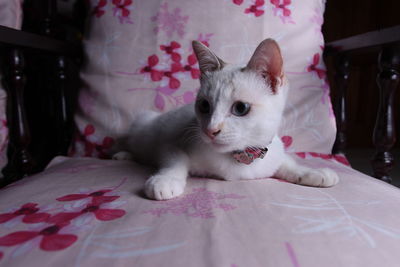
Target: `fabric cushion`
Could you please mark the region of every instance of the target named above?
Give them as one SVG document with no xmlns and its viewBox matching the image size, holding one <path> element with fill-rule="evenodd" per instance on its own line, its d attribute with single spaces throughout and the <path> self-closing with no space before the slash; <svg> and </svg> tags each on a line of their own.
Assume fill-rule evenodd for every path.
<svg viewBox="0 0 400 267">
<path fill-rule="evenodd" d="M 16 29 L 20 29 L 21 27 L 23 13 L 22 15 L 22 4 L 23 0 L 0 0 L 0 25 L 5 26 Z"/>
<path fill-rule="evenodd" d="M 91 1 L 91 13 L 84 42 L 87 61 L 82 73 L 84 84 L 79 97 L 80 111 L 76 118 L 79 130 L 71 154 L 90 156 L 106 157 L 116 138 L 127 130 L 133 116 L 138 110 L 149 109 L 164 112 L 193 101 L 199 86 L 199 74 L 198 65 L 191 46 L 191 40 L 199 40 L 208 45 L 219 56 L 227 62 L 246 64 L 258 44 L 265 38 L 274 38 L 280 44 L 284 60 L 285 70 L 291 84 L 291 89 L 280 134 L 288 150 L 292 152 L 312 151 L 322 153 L 330 153 L 335 135 L 335 124 L 330 100 L 325 68 L 322 58 L 322 51 L 324 44 L 321 28 L 325 4 L 325 0 L 306 0 L 300 1 L 280 0 L 219 0 L 189 1 L 185 0 L 169 1 L 154 0 L 144 1 L 118 0 L 108 1 Z"/>
<path fill-rule="evenodd" d="M 187 187 L 183 196 L 169 201 L 155 201 L 146 199 L 142 191 L 144 183 L 151 172 L 131 162 L 104 160 L 88 158 L 56 158 L 44 173 L 29 177 L 0 190 L 0 266 L 7 266 L 77 266 L 200 266 L 254 267 L 275 266 L 316 266 L 335 267 L 340 266 L 397 267 L 399 263 L 400 237 L 400 215 L 396 211 L 400 204 L 400 193 L 399 189 L 353 170 L 327 155 L 306 154 L 304 159 L 295 155 L 296 160 L 313 167 L 330 167 L 340 175 L 340 183 L 332 188 L 315 188 L 296 185 L 270 178 L 245 181 L 224 181 L 202 178 L 189 178 Z"/>
</svg>

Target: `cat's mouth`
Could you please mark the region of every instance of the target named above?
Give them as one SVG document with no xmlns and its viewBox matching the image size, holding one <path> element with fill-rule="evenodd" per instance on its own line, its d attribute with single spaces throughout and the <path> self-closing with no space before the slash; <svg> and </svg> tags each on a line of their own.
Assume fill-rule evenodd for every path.
<svg viewBox="0 0 400 267">
<path fill-rule="evenodd" d="M 243 149 L 242 146 L 243 144 L 237 140 L 223 140 L 223 138 L 212 138 L 214 139 L 209 138 L 205 133 L 202 137 L 203 141 L 215 150 L 220 153 L 229 153 L 233 151 L 239 150 L 243 150 L 248 146 L 243 146 Z"/>
<path fill-rule="evenodd" d="M 223 142 L 222 142 L 219 140 L 208 140 L 208 142 L 207 142 L 211 147 L 217 151 L 222 153 L 231 151 L 232 149 L 232 148 L 231 144 Z"/>
</svg>

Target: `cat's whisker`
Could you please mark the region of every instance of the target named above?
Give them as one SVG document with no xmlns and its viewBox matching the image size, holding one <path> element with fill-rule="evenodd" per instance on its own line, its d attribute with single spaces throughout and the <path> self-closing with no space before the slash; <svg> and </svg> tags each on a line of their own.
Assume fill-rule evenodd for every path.
<svg viewBox="0 0 400 267">
<path fill-rule="evenodd" d="M 201 128 L 196 125 L 189 125 L 191 126 L 188 126 L 184 129 L 184 133 L 182 137 L 182 141 L 184 145 L 185 144 L 191 143 L 194 141 L 199 140 L 200 136 L 199 132 Z"/>
</svg>

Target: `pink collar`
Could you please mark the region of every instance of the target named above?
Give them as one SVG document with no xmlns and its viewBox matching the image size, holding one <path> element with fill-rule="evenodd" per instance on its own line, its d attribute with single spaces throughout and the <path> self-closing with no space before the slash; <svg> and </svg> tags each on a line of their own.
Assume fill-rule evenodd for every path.
<svg viewBox="0 0 400 267">
<path fill-rule="evenodd" d="M 232 152 L 233 158 L 237 160 L 237 162 L 246 164 L 247 165 L 251 164 L 255 159 L 259 158 L 263 159 L 266 154 L 268 150 L 268 148 L 247 147 L 244 151 L 242 150 L 237 150 Z"/>
</svg>

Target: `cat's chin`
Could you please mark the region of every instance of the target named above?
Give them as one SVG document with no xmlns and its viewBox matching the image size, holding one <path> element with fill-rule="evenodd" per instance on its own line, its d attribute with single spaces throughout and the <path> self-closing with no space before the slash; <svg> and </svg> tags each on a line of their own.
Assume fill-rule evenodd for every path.
<svg viewBox="0 0 400 267">
<path fill-rule="evenodd" d="M 224 144 L 214 143 L 210 143 L 210 145 L 216 152 L 221 153 L 225 153 L 233 151 L 232 147 L 230 145 Z"/>
<path fill-rule="evenodd" d="M 215 152 L 222 154 L 231 153 L 235 151 L 241 150 L 245 150 L 247 148 L 245 147 L 241 147 L 237 145 L 239 144 L 232 145 L 234 144 L 227 144 L 213 143 L 213 142 L 209 144 Z"/>
<path fill-rule="evenodd" d="M 230 152 L 234 150 L 230 144 L 226 144 L 217 142 L 209 141 L 210 140 L 205 141 L 204 139 L 204 143 L 210 147 L 213 150 L 218 153 L 226 153 Z"/>
</svg>

